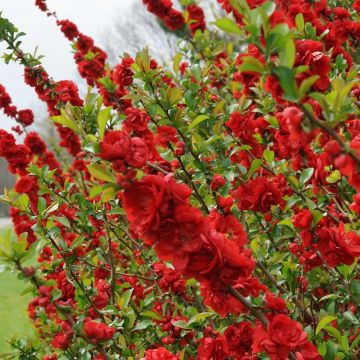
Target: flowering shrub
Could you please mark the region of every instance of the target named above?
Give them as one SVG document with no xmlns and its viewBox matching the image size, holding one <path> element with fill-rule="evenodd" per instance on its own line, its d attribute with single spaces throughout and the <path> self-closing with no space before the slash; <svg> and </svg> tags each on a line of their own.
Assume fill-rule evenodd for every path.
<svg viewBox="0 0 360 360">
<path fill-rule="evenodd" d="M 5 190 L 2 199 L 10 204 L 16 239 L 7 234 L 1 238 L 0 257 L 6 268 L 17 270 L 35 296 L 27 308 L 38 334 L 36 339 L 11 341 L 21 359 L 211 359 L 336 360 L 360 358 L 359 306 L 360 302 L 360 270 L 357 263 L 360 252 L 359 218 L 360 210 L 360 143 L 358 45 L 360 38 L 360 1 L 307 1 L 217 0 L 227 14 L 208 25 L 202 8 L 194 0 L 181 0 L 179 9 L 168 0 L 144 0 L 144 5 L 166 28 L 179 36 L 179 52 L 170 64 L 159 64 L 144 50 L 133 58 L 126 54 L 113 69 L 106 63 L 107 55 L 68 20 L 59 20 L 43 0 L 35 1 L 40 10 L 53 18 L 72 46 L 79 72 L 89 85 L 88 93 L 81 96 L 75 83 L 67 80 L 54 81 L 42 66 L 40 59 L 22 50 L 19 30 L 8 20 L 0 17 L 0 40 L 8 45 L 5 62 L 15 61 L 24 66 L 25 83 L 34 88 L 40 100 L 47 104 L 50 117 L 58 130 L 61 149 L 56 156 L 37 133 L 26 130 L 35 118 L 29 109 L 17 111 L 4 87 L 0 85 L 0 108 L 19 123 L 12 130 L 24 135 L 22 144 L 12 134 L 0 129 L 0 153 L 18 179 L 13 190 Z M 36 256 L 37 265 L 28 266 L 26 260 Z"/>
</svg>

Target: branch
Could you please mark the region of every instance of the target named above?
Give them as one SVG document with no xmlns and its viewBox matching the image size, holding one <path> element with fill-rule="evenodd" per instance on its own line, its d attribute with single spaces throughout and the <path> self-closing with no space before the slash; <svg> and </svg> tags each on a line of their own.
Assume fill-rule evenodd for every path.
<svg viewBox="0 0 360 360">
<path fill-rule="evenodd" d="M 304 105 L 300 103 L 299 105 L 303 112 L 313 126 L 314 125 L 320 128 L 336 141 L 337 141 L 344 153 L 350 156 L 356 163 L 359 168 L 360 168 L 360 157 L 349 148 L 347 144 L 346 144 L 335 130 L 327 126 L 325 122 L 316 118 Z"/>
</svg>

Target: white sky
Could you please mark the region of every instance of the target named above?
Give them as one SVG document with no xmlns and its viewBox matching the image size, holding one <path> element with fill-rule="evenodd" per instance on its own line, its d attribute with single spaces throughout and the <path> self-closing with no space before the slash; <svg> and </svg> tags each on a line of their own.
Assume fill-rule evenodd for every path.
<svg viewBox="0 0 360 360">
<path fill-rule="evenodd" d="M 38 54 L 45 55 L 42 62 L 49 75 L 56 80 L 70 79 L 78 81 L 79 78 L 71 51 L 70 42 L 65 38 L 56 25 L 53 17 L 49 18 L 34 5 L 35 0 L 0 0 L 0 9 L 2 16 L 9 19 L 21 31 L 26 33 L 22 40 L 22 47 L 24 51 L 32 53 L 36 46 L 38 46 Z M 109 26 L 110 28 L 115 21 L 121 21 L 122 16 L 132 16 L 129 12 L 130 5 L 137 1 L 142 7 L 142 0 L 47 0 L 48 7 L 57 13 L 59 19 L 68 19 L 74 22 L 78 27 L 79 31 L 94 38 L 96 44 L 101 45 L 103 36 Z M 35 94 L 33 89 L 27 86 L 23 81 L 23 66 L 11 63 L 7 65 L 0 58 L 0 83 L 4 85 L 12 99 L 14 105 L 20 109 L 27 108 L 33 109 L 35 114 L 41 112 L 42 106 Z M 10 129 L 15 123 L 5 116 L 0 109 L 0 128 Z M 6 49 L 4 44 L 0 44 L 0 54 L 2 55 Z"/>
</svg>

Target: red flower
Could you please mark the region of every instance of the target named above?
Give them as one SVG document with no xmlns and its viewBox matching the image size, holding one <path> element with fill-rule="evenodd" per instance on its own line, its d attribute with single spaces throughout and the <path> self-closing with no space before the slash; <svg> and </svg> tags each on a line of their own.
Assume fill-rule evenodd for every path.
<svg viewBox="0 0 360 360">
<path fill-rule="evenodd" d="M 240 186 L 233 193 L 233 197 L 237 200 L 239 209 L 244 210 L 251 210 L 258 211 L 264 213 L 270 210 L 272 205 L 278 205 L 282 203 L 282 194 L 278 186 L 265 177 L 258 177 L 255 179 L 250 179 L 247 183 Z"/>
<path fill-rule="evenodd" d="M 345 239 L 346 237 L 343 226 L 343 224 L 340 224 L 339 228 L 333 227 L 322 227 L 317 233 L 318 239 L 318 248 L 321 254 L 324 259 L 330 266 L 334 267 L 339 264 L 343 264 L 350 265 L 354 262 L 354 257 L 348 252 L 349 250 Z M 358 243 L 358 238 L 352 238 L 353 235 L 350 234 L 350 239 L 346 240 L 351 244 L 351 242 Z M 356 249 L 354 253 L 357 253 Z"/>
<path fill-rule="evenodd" d="M 15 167 L 24 168 L 28 165 L 31 160 L 31 152 L 27 146 L 23 145 L 14 145 L 9 152 L 6 153 L 6 158 L 11 166 Z"/>
<path fill-rule="evenodd" d="M 231 325 L 226 329 L 224 333 L 226 349 L 230 352 L 235 354 L 242 355 L 251 351 L 254 330 L 250 322 L 244 321 L 235 325 Z"/>
<path fill-rule="evenodd" d="M 190 31 L 194 34 L 197 30 L 204 31 L 206 27 L 205 21 L 205 17 L 203 9 L 198 6 L 194 4 L 190 4 L 186 9 L 188 11 L 189 17 L 189 25 Z"/>
<path fill-rule="evenodd" d="M 307 341 L 307 335 L 303 330 L 301 326 L 298 322 L 294 321 L 287 316 L 282 314 L 276 315 L 271 320 L 267 331 L 260 325 L 258 325 L 255 331 L 254 335 L 253 352 L 261 352 L 265 351 L 273 360 L 287 360 L 288 358 L 289 352 L 305 345 Z"/>
<path fill-rule="evenodd" d="M 188 263 L 182 262 L 181 266 L 174 261 L 175 268 L 178 265 L 179 270 L 184 271 L 184 274 L 190 277 L 194 277 L 200 281 L 206 280 L 211 282 L 214 287 L 225 287 L 234 283 L 234 281 L 240 277 L 248 277 L 252 272 L 255 266 L 255 262 L 251 257 L 250 252 L 242 249 L 233 241 L 226 239 L 224 235 L 214 230 L 209 230 L 199 236 L 202 241 L 202 245 L 198 250 L 191 252 L 188 256 Z"/>
<path fill-rule="evenodd" d="M 11 103 L 11 99 L 7 92 L 6 91 L 5 87 L 0 84 L 0 108 L 4 108 L 8 107 Z"/>
<path fill-rule="evenodd" d="M 168 350 L 163 347 L 159 347 L 161 348 L 146 350 L 145 355 L 145 360 L 176 360 L 179 358 L 168 351 Z"/>
<path fill-rule="evenodd" d="M 309 342 L 307 342 L 306 345 L 303 346 L 299 352 L 296 352 L 296 359 L 299 360 L 321 360 L 323 359 L 318 352 L 316 346 Z"/>
<path fill-rule="evenodd" d="M 94 48 L 94 40 L 91 38 L 85 35 L 80 33 L 78 36 L 77 42 L 76 44 L 77 48 L 81 53 L 86 54 L 93 46 Z"/>
<path fill-rule="evenodd" d="M 143 0 L 144 4 L 149 6 L 148 7 L 148 11 L 153 13 L 157 16 L 163 19 L 170 10 L 172 6 L 172 4 L 170 0 Z"/>
<path fill-rule="evenodd" d="M 149 150 L 147 146 L 143 140 L 141 138 L 137 137 L 133 137 L 132 139 L 131 137 L 130 147 L 130 151 L 127 155 L 125 159 L 128 165 L 132 166 L 136 168 L 140 168 L 144 166 L 149 157 Z"/>
<path fill-rule="evenodd" d="M 209 220 L 208 225 L 211 228 L 225 235 L 227 239 L 234 241 L 238 247 L 244 246 L 247 242 L 247 236 L 245 232 L 241 223 L 237 220 L 235 216 L 231 214 L 227 215 L 220 215 L 217 211 L 213 210 L 210 215 L 206 218 Z"/>
<path fill-rule="evenodd" d="M 36 177 L 31 175 L 26 175 L 21 177 L 17 180 L 17 181 L 15 185 L 15 191 L 20 194 L 25 193 L 29 195 L 30 199 L 37 199 L 38 186 Z"/>
<path fill-rule="evenodd" d="M 191 190 L 185 185 L 176 183 L 171 175 L 166 176 L 158 175 L 148 175 L 137 181 L 127 190 L 123 193 L 123 206 L 132 230 L 137 234 L 144 237 L 146 243 L 151 244 L 159 242 L 158 246 L 159 254 L 165 257 L 167 253 L 172 254 L 176 247 L 181 247 L 183 251 L 188 251 L 199 246 L 199 242 L 192 241 L 197 234 L 196 228 L 202 224 L 203 219 L 201 213 L 198 209 L 193 209 L 188 203 L 188 199 L 191 194 Z"/>
<path fill-rule="evenodd" d="M 355 1 L 352 6 L 354 10 L 356 10 L 359 14 L 360 12 L 360 0 L 355 0 Z"/>
<path fill-rule="evenodd" d="M 126 132 L 118 130 L 114 131 L 110 131 L 106 133 L 103 139 L 100 144 L 100 149 L 101 151 L 100 156 L 104 159 L 110 161 L 123 160 L 126 156 L 130 150 L 131 142 L 130 138 Z"/>
<path fill-rule="evenodd" d="M 225 317 L 231 313 L 236 316 L 240 314 L 244 314 L 248 313 L 248 309 L 241 303 L 231 295 L 229 293 L 225 292 L 223 288 L 217 289 L 212 288 L 210 283 L 206 282 L 202 282 L 200 287 L 201 293 L 204 299 L 204 305 L 208 306 L 218 313 L 223 317 Z"/>
<path fill-rule="evenodd" d="M 71 326 L 66 322 L 64 321 L 61 326 L 62 327 L 62 331 L 56 334 L 52 340 L 52 344 L 55 348 L 62 349 L 62 350 L 67 349 L 70 345 L 71 338 L 73 334 L 73 330 Z"/>
<path fill-rule="evenodd" d="M 24 145 L 25 145 L 35 154 L 43 154 L 46 150 L 46 145 L 45 143 L 36 132 L 31 132 L 26 135 L 26 136 L 24 140 Z"/>
<path fill-rule="evenodd" d="M 161 225 L 160 219 L 164 217 L 173 217 L 173 211 L 175 206 L 185 203 L 191 194 L 191 190 L 186 185 L 178 184 L 175 182 L 172 176 L 148 175 L 143 178 L 139 181 L 135 182 L 129 190 L 126 190 L 123 196 L 123 205 L 132 228 L 136 233 L 145 235 L 151 232 L 156 232 Z"/>
<path fill-rule="evenodd" d="M 0 129 L 0 156 L 6 156 L 6 154 L 11 152 L 16 143 L 16 141 L 13 135 L 4 130 Z"/>
<path fill-rule="evenodd" d="M 110 340 L 113 336 L 115 332 L 115 329 L 106 325 L 107 324 L 97 322 L 89 319 L 84 322 L 84 330 L 86 334 L 86 335 L 91 341 L 95 343 L 99 341 L 105 341 Z"/>
<path fill-rule="evenodd" d="M 349 231 L 349 232 L 343 235 L 340 239 L 340 243 L 347 252 L 350 255 L 354 257 L 360 257 L 360 237 L 358 233 L 354 231 Z"/>
<path fill-rule="evenodd" d="M 134 62 L 134 60 L 130 57 L 125 57 L 113 70 L 111 76 L 111 80 L 112 80 L 121 87 L 129 86 L 132 84 L 133 80 L 133 76 L 134 74 L 131 68 L 131 66 Z"/>
<path fill-rule="evenodd" d="M 27 126 L 31 125 L 34 121 L 34 116 L 32 110 L 28 109 L 24 109 L 26 110 L 22 110 L 18 111 L 18 121 L 25 126 Z"/>
<path fill-rule="evenodd" d="M 174 9 L 171 9 L 167 14 L 165 20 L 165 25 L 171 30 L 180 30 L 183 26 L 185 21 L 183 16 L 182 13 Z"/>
<path fill-rule="evenodd" d="M 279 314 L 275 316 L 271 321 L 269 327 L 269 331 L 271 340 L 278 344 L 282 346 L 288 347 L 289 349 L 293 349 L 302 344 L 303 344 L 307 337 L 301 326 L 298 322 L 291 320 L 288 316 Z"/>
<path fill-rule="evenodd" d="M 202 340 L 200 345 L 198 349 L 198 357 L 196 357 L 200 360 L 212 360 L 214 359 L 219 360 L 223 360 L 227 358 L 227 355 L 225 349 L 224 341 L 219 337 L 215 338 L 209 337 L 204 337 Z"/>
<path fill-rule="evenodd" d="M 210 186 L 212 190 L 217 190 L 221 187 L 226 184 L 226 181 L 224 177 L 219 174 L 215 174 L 213 177 L 213 179 Z"/>
<path fill-rule="evenodd" d="M 93 85 L 95 81 L 103 76 L 104 76 L 105 71 L 104 67 L 104 63 L 97 58 L 94 58 L 90 60 L 86 59 L 80 60 L 78 63 L 78 70 L 81 76 L 87 80 L 88 85 Z"/>
<path fill-rule="evenodd" d="M 308 229 L 310 226 L 312 222 L 313 217 L 310 211 L 306 209 L 304 209 L 297 214 L 293 216 L 292 221 L 293 225 L 297 228 L 302 229 Z"/>
<path fill-rule="evenodd" d="M 104 280 L 100 279 L 97 284 L 96 286 L 98 294 L 93 298 L 93 302 L 95 306 L 99 309 L 103 309 L 108 303 L 109 297 L 108 293 L 109 289 L 109 285 Z"/>
<path fill-rule="evenodd" d="M 125 115 L 126 113 L 127 117 L 124 122 L 125 122 L 126 126 L 138 133 L 142 133 L 148 130 L 148 124 L 150 121 L 150 117 L 146 112 L 139 109 L 133 108 L 129 108 L 125 110 Z"/>
<path fill-rule="evenodd" d="M 47 4 L 46 6 L 45 0 L 35 0 L 35 5 L 38 6 L 41 11 L 46 11 L 48 10 L 47 8 Z"/>
<path fill-rule="evenodd" d="M 63 350 L 68 348 L 70 344 L 71 337 L 68 336 L 68 334 L 59 333 L 55 335 L 52 341 L 52 346 L 55 348 L 61 349 Z"/>
<path fill-rule="evenodd" d="M 71 41 L 80 34 L 79 33 L 79 32 L 76 25 L 72 22 L 68 20 L 59 20 L 61 21 L 57 21 L 57 25 L 60 26 L 61 30 L 64 34 L 66 38 L 67 38 Z"/>
<path fill-rule="evenodd" d="M 83 102 L 80 98 L 78 93 L 78 89 L 77 85 L 73 82 L 68 80 L 63 80 L 56 83 L 55 88 L 56 92 L 59 97 L 59 100 L 63 102 L 63 103 L 70 102 L 72 105 L 77 106 L 82 106 Z"/>
</svg>

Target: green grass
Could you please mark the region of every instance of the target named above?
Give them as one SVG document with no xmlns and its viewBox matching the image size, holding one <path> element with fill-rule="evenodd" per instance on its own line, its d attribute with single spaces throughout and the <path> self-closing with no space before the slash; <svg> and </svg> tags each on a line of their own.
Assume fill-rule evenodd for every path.
<svg viewBox="0 0 360 360">
<path fill-rule="evenodd" d="M 21 293 L 26 287 L 25 283 L 17 279 L 17 275 L 9 272 L 0 273 L 0 350 L 0 354 L 9 351 L 10 347 L 7 341 L 14 337 L 29 337 L 35 332 L 28 318 L 27 311 L 27 305 L 31 298 L 31 294 L 20 295 Z"/>
<path fill-rule="evenodd" d="M 10 348 L 8 341 L 14 337 L 31 337 L 34 333 L 34 329 L 31 324 L 27 314 L 27 306 L 32 297 L 31 294 L 20 295 L 24 289 L 29 285 L 18 279 L 17 274 L 9 271 L 6 271 L 0 274 L 0 359 L 2 353 L 9 352 Z M 3 230 L 0 229 L 0 235 Z"/>
</svg>

